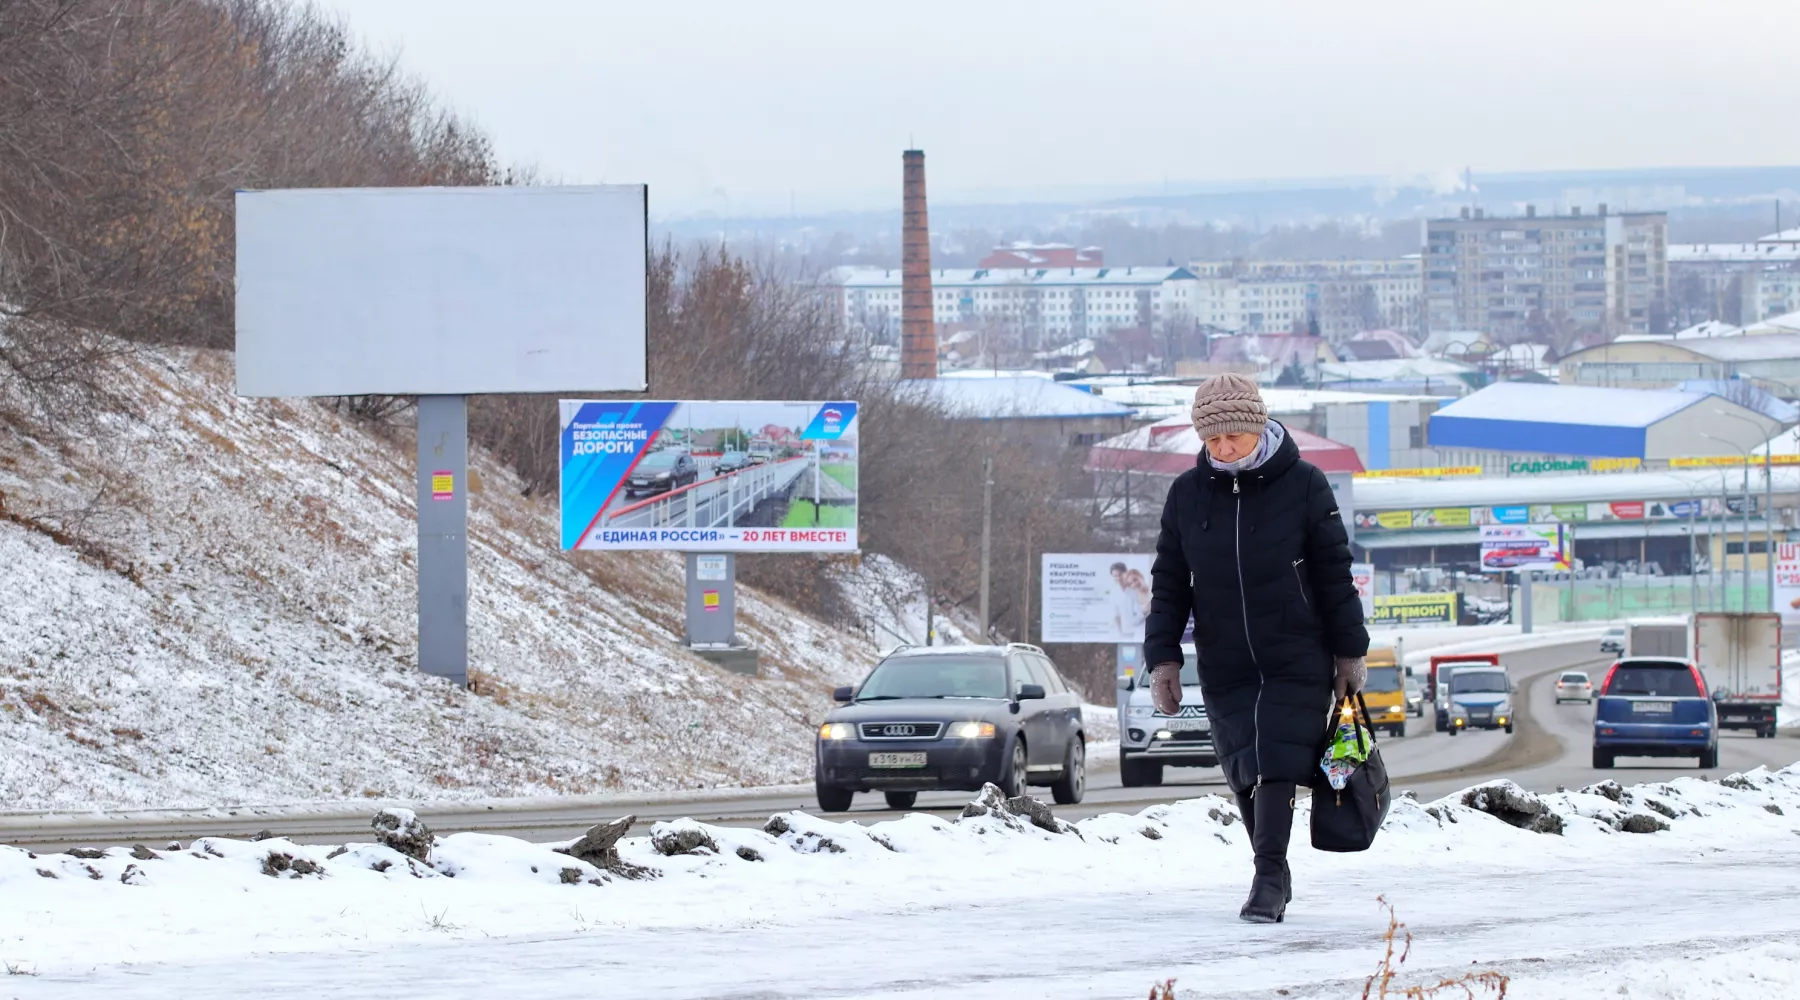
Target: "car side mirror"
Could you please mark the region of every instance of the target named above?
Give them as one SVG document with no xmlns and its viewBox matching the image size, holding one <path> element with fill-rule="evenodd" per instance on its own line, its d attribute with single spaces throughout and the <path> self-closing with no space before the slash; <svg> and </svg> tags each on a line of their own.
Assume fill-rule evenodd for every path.
<svg viewBox="0 0 1800 1000">
<path fill-rule="evenodd" d="M 1018 701 L 1041 700 L 1046 699 L 1046 693 L 1044 687 L 1038 684 L 1023 684 L 1019 686 Z"/>
<path fill-rule="evenodd" d="M 1116 679 L 1116 686 L 1119 691 L 1127 691 L 1131 689 L 1132 685 L 1132 677 L 1129 675 L 1121 674 Z"/>
<path fill-rule="evenodd" d="M 834 689 L 833 694 L 834 701 L 840 703 L 848 703 L 852 701 L 854 696 L 854 688 L 850 686 L 839 686 Z"/>
</svg>

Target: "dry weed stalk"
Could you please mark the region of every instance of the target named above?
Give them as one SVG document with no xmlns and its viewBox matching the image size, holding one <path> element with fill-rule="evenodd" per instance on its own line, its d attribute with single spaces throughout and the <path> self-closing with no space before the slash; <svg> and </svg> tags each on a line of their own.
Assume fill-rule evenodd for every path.
<svg viewBox="0 0 1800 1000">
<path fill-rule="evenodd" d="M 1393 982 L 1410 954 L 1412 936 L 1405 923 L 1399 921 L 1393 905 L 1383 896 L 1378 897 L 1378 903 L 1388 911 L 1389 925 L 1383 936 L 1384 953 L 1378 968 L 1365 982 L 1362 999 L 1399 997 L 1405 1000 L 1424 1000 L 1446 993 L 1460 990 L 1460 996 L 1475 998 L 1477 987 L 1483 994 L 1494 993 L 1502 1000 L 1506 997 L 1509 977 L 1494 971 L 1471 972 L 1455 979 L 1444 979 L 1430 986 L 1395 986 Z M 1396 940 L 1401 942 L 1396 958 Z"/>
</svg>

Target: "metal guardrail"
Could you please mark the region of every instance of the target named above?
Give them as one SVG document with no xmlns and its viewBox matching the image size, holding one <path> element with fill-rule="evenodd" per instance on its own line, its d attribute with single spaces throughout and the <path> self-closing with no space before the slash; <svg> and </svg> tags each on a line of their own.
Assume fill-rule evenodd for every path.
<svg viewBox="0 0 1800 1000">
<path fill-rule="evenodd" d="M 623 507 L 606 518 L 608 528 L 652 528 L 669 527 L 714 528 L 729 527 L 763 501 L 783 493 L 812 466 L 811 456 L 800 456 L 706 479 Z"/>
</svg>

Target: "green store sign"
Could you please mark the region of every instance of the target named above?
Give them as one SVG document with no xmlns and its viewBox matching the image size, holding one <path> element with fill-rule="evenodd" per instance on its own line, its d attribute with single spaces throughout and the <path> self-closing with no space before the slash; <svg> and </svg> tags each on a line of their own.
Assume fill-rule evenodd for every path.
<svg viewBox="0 0 1800 1000">
<path fill-rule="evenodd" d="M 1589 463 L 1586 459 L 1559 460 L 1534 460 L 1513 462 L 1509 464 L 1508 471 L 1511 475 L 1575 472 L 1589 471 Z"/>
</svg>

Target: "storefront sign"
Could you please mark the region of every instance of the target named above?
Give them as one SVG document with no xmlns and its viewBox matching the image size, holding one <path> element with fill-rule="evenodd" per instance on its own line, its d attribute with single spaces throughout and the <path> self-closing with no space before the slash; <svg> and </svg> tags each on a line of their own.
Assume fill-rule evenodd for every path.
<svg viewBox="0 0 1800 1000">
<path fill-rule="evenodd" d="M 1378 596 L 1374 598 L 1374 611 L 1370 624 L 1423 624 L 1430 623 L 1453 624 L 1459 620 L 1461 593 L 1422 593 Z"/>
<path fill-rule="evenodd" d="M 1496 524 L 1523 524 L 1529 521 L 1530 508 L 1526 506 L 1507 506 L 1490 508 L 1490 522 Z"/>
<path fill-rule="evenodd" d="M 1357 474 L 1355 478 L 1435 478 L 1465 476 L 1479 476 L 1483 474 L 1483 466 L 1463 466 L 1461 467 L 1438 467 L 1368 470 Z"/>
<path fill-rule="evenodd" d="M 1744 464 L 1744 456 L 1722 456 L 1675 458 L 1669 460 L 1670 468 L 1736 467 Z M 1768 457 L 1768 464 L 1776 466 L 1785 466 L 1800 465 L 1800 454 L 1775 454 Z M 1752 465 L 1760 466 L 1764 464 L 1764 457 L 1759 455 L 1751 458 Z"/>
<path fill-rule="evenodd" d="M 1509 475 L 1534 475 L 1548 473 L 1580 472 L 1589 470 L 1589 462 L 1584 459 L 1565 460 L 1561 459 L 1551 459 L 1547 460 L 1536 460 L 1516 461 L 1509 464 L 1508 469 Z"/>
<path fill-rule="evenodd" d="M 1773 610 L 1781 614 L 1784 622 L 1792 624 L 1800 623 L 1800 543 L 1780 542 L 1776 544 L 1775 559 L 1775 588 L 1773 598 Z"/>
</svg>

